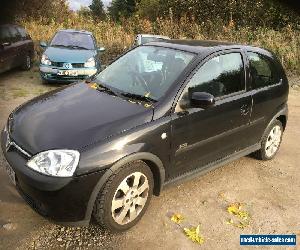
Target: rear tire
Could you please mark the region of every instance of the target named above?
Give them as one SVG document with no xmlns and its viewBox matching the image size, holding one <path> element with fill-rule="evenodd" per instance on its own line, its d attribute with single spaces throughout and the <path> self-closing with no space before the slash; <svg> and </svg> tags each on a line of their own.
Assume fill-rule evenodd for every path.
<svg viewBox="0 0 300 250">
<path fill-rule="evenodd" d="M 21 67 L 23 70 L 29 71 L 31 69 L 32 65 L 32 60 L 29 54 L 27 54 L 24 59 L 24 61 Z"/>
<path fill-rule="evenodd" d="M 94 204 L 93 215 L 97 223 L 101 225 L 104 228 L 112 232 L 122 232 L 134 226 L 141 218 L 144 214 L 150 202 L 153 192 L 153 175 L 147 164 L 142 161 L 134 161 L 136 162 L 129 163 L 116 170 L 107 181 L 102 191 L 98 195 Z"/>
<path fill-rule="evenodd" d="M 278 151 L 282 140 L 283 131 L 283 127 L 281 122 L 279 120 L 275 120 L 269 127 L 262 138 L 261 145 L 261 149 L 255 152 L 254 155 L 257 159 L 266 161 L 274 158 Z"/>
</svg>

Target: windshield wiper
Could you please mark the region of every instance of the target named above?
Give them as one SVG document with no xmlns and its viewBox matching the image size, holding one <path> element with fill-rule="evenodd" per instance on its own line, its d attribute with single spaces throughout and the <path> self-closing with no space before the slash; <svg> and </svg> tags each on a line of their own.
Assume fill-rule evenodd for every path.
<svg viewBox="0 0 300 250">
<path fill-rule="evenodd" d="M 120 94 L 125 97 L 131 98 L 142 101 L 150 102 L 154 103 L 152 102 L 157 102 L 157 100 L 153 99 L 153 98 L 137 94 L 126 92 Z"/>
<path fill-rule="evenodd" d="M 112 95 L 117 96 L 116 92 L 115 92 L 110 88 L 105 85 L 104 85 L 100 83 L 96 83 L 97 85 L 97 90 L 101 92 L 105 92 Z"/>
<path fill-rule="evenodd" d="M 71 48 L 75 49 L 79 49 L 90 50 L 88 48 L 79 46 L 71 45 L 56 44 L 50 46 L 60 47 Z"/>
</svg>

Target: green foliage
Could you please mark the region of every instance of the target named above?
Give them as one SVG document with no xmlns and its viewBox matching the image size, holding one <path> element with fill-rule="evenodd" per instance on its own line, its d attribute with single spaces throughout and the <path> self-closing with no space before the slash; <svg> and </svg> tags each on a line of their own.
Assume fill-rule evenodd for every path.
<svg viewBox="0 0 300 250">
<path fill-rule="evenodd" d="M 91 12 L 90 8 L 83 6 L 81 6 L 79 10 L 77 12 L 78 15 L 82 17 L 89 18 L 87 17 L 91 16 Z"/>
<path fill-rule="evenodd" d="M 135 13 L 136 9 L 136 0 L 113 0 L 108 8 L 108 10 L 109 14 L 113 20 L 120 21 L 122 17 L 123 18 L 127 18 L 131 16 Z"/>
<path fill-rule="evenodd" d="M 246 26 L 255 27 L 259 26 L 277 28 L 282 28 L 288 24 L 297 26 L 300 25 L 300 18 L 299 14 L 293 11 L 281 2 L 277 0 L 195 0 L 140 0 L 138 7 L 138 12 L 142 17 L 154 20 L 158 17 L 168 16 L 173 19 L 178 20 L 184 16 L 191 18 L 199 24 L 202 23 L 225 23 L 234 20 L 237 26 Z"/>
<path fill-rule="evenodd" d="M 7 2 L 3 5 L 4 14 L 6 18 L 9 22 L 14 22 L 19 20 L 17 19 L 32 19 L 34 20 L 39 19 L 43 19 L 46 23 L 52 20 L 60 22 L 64 20 L 66 16 L 70 15 L 70 11 L 68 6 L 66 0 L 12 0 Z M 2 7 L 2 2 L 1 4 L 0 10 Z"/>
<path fill-rule="evenodd" d="M 90 6 L 89 4 L 89 9 L 90 9 L 92 14 L 95 19 L 100 19 L 102 20 L 106 18 L 106 14 L 104 10 L 104 6 L 102 0 L 92 0 L 92 2 Z"/>
<path fill-rule="evenodd" d="M 160 11 L 161 5 L 160 0 L 140 0 L 138 4 L 137 5 L 137 14 L 142 17 L 145 18 L 146 18 L 152 21 L 155 21 L 158 16 L 160 15 Z"/>
</svg>

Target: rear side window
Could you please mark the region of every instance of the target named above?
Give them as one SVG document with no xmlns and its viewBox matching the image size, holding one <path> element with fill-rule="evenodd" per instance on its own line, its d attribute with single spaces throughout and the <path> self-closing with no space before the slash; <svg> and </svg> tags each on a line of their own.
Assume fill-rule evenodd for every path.
<svg viewBox="0 0 300 250">
<path fill-rule="evenodd" d="M 213 58 L 206 62 L 195 74 L 191 79 L 188 85 L 188 92 L 190 96 L 194 92 L 206 92 L 211 94 L 215 97 L 219 97 L 231 94 L 245 89 L 244 72 L 243 62 L 242 57 L 240 53 L 230 53 L 228 54 L 220 55 Z"/>
<path fill-rule="evenodd" d="M 251 52 L 247 52 L 248 57 L 249 59 L 250 67 L 250 71 L 252 82 L 252 88 L 260 88 L 268 86 L 275 84 L 279 82 L 279 77 L 276 71 L 275 65 L 274 64 L 271 60 L 264 56 L 257 53 Z"/>
</svg>

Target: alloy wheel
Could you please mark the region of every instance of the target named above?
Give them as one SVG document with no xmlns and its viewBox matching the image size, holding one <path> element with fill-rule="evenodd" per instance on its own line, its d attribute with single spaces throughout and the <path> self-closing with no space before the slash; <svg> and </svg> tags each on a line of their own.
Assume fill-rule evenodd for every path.
<svg viewBox="0 0 300 250">
<path fill-rule="evenodd" d="M 148 199 L 149 185 L 147 177 L 141 172 L 134 172 L 126 177 L 119 185 L 114 195 L 111 206 L 111 211 L 114 221 L 120 225 L 124 225 L 133 221 L 140 213 L 143 209 Z"/>
<path fill-rule="evenodd" d="M 31 65 L 31 59 L 29 55 L 27 55 L 26 58 L 26 68 L 29 69 L 30 69 Z"/>
<path fill-rule="evenodd" d="M 271 130 L 267 138 L 267 140 L 265 144 L 265 152 L 267 157 L 271 158 L 277 151 L 279 147 L 281 141 L 281 137 L 282 133 L 280 126 L 276 125 Z"/>
</svg>

